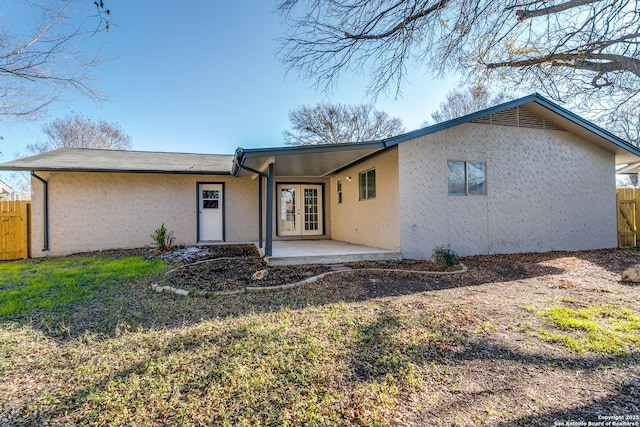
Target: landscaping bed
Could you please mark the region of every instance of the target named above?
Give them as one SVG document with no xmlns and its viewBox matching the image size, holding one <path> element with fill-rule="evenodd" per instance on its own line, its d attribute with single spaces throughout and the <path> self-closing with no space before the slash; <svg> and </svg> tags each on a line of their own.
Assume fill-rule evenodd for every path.
<svg viewBox="0 0 640 427">
<path fill-rule="evenodd" d="M 359 270 L 380 270 L 377 274 L 383 273 L 388 270 L 435 271 L 452 271 L 459 267 L 444 269 L 432 261 L 424 260 L 380 261 L 369 261 L 346 263 L 335 265 L 312 264 L 287 266 L 268 266 L 261 258 L 253 245 L 221 245 L 201 248 L 181 248 L 158 255 L 162 260 L 185 263 L 167 272 L 167 278 L 170 286 L 197 292 L 201 294 L 240 290 L 250 287 L 269 287 L 292 284 L 332 271 Z"/>
</svg>

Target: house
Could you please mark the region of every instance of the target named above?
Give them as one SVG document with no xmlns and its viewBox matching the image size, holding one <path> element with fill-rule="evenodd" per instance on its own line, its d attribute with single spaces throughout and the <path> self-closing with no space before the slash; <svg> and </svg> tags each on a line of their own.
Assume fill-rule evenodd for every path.
<svg viewBox="0 0 640 427">
<path fill-rule="evenodd" d="M 89 250 L 139 247 L 151 244 L 151 233 L 163 223 L 175 233 L 176 243 L 188 245 L 224 242 L 257 242 L 268 258 L 275 259 L 278 247 L 289 242 L 342 242 L 378 249 L 387 257 L 430 258 L 435 247 L 447 245 L 462 255 L 604 248 L 616 247 L 615 165 L 640 162 L 640 150 L 612 134 L 535 93 L 485 110 L 388 139 L 336 145 L 239 149 L 232 155 L 190 154 L 76 149 L 63 149 L 1 164 L 0 170 L 26 170 L 32 172 L 32 256 L 58 255 Z"/>
<path fill-rule="evenodd" d="M 10 195 L 14 193 L 11 187 L 7 184 L 0 180 L 0 196 L 3 196 Z"/>
<path fill-rule="evenodd" d="M 24 200 L 28 200 L 28 198 L 25 199 L 24 194 L 15 191 L 6 183 L 0 180 L 0 201 L 7 201 Z"/>
</svg>

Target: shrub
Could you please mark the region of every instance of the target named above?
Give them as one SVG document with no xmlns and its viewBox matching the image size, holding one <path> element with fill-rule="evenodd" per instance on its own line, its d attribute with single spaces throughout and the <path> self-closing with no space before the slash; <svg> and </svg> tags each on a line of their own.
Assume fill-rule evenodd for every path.
<svg viewBox="0 0 640 427">
<path fill-rule="evenodd" d="M 436 263 L 440 266 L 444 268 L 449 268 L 454 266 L 458 264 L 459 260 L 459 255 L 448 246 L 439 246 L 434 249 L 433 256 Z"/>
<path fill-rule="evenodd" d="M 159 228 L 155 230 L 152 236 L 157 248 L 164 251 L 172 249 L 173 245 L 175 239 L 172 232 L 168 231 L 163 223 Z"/>
</svg>

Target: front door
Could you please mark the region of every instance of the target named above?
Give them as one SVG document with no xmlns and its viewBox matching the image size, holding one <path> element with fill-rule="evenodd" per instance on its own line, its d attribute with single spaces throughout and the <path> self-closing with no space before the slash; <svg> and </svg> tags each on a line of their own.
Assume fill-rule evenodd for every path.
<svg viewBox="0 0 640 427">
<path fill-rule="evenodd" d="M 198 184 L 198 209 L 199 213 L 198 230 L 198 242 L 224 241 L 223 227 L 224 211 L 223 184 Z"/>
<path fill-rule="evenodd" d="M 310 184 L 280 184 L 277 186 L 278 202 L 278 235 L 285 236 L 322 235 L 323 231 L 322 204 L 322 185 Z"/>
</svg>

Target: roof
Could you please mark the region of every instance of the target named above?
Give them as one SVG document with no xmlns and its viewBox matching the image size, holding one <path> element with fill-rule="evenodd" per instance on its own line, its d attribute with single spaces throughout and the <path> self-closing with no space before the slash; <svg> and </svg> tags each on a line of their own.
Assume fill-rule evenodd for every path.
<svg viewBox="0 0 640 427">
<path fill-rule="evenodd" d="M 250 149 L 238 149 L 234 155 L 197 154 L 181 153 L 127 151 L 65 148 L 26 158 L 0 164 L 0 170 L 37 171 L 82 171 L 193 174 L 233 175 L 242 176 L 264 171 L 269 164 L 274 164 L 274 173 L 279 176 L 295 177 L 299 176 L 320 177 L 329 175 L 357 161 L 404 142 L 470 122 L 487 122 L 486 118 L 520 107 L 552 124 L 551 129 L 564 129 L 615 154 L 615 164 L 628 164 L 640 162 L 640 149 L 632 145 L 608 131 L 537 94 L 533 94 L 458 118 L 393 137 L 375 141 L 305 146 Z"/>
<path fill-rule="evenodd" d="M 323 176 L 336 171 L 360 159 L 407 141 L 438 132 L 460 125 L 472 122 L 519 107 L 524 107 L 536 116 L 553 124 L 549 128 L 569 131 L 615 154 L 615 164 L 640 162 L 640 149 L 632 145 L 608 131 L 535 93 L 521 98 L 451 120 L 393 137 L 371 142 L 293 147 L 237 150 L 233 172 L 234 176 L 244 174 L 240 166 L 246 166 L 262 172 L 268 163 L 274 163 L 275 175 L 286 176 Z"/>
<path fill-rule="evenodd" d="M 237 149 L 236 157 L 232 174 L 239 176 L 258 171 L 262 172 L 268 163 L 274 163 L 274 174 L 280 176 L 314 176 L 318 177 L 327 175 L 350 164 L 385 148 L 384 142 L 372 142 L 316 145 L 255 149 Z M 243 167 L 250 168 L 248 172 Z"/>
<path fill-rule="evenodd" d="M 391 146 L 426 135 L 442 131 L 465 123 L 469 123 L 475 120 L 518 107 L 525 106 L 532 112 L 541 118 L 549 120 L 560 127 L 602 147 L 616 155 L 616 164 L 640 161 L 640 149 L 606 130 L 570 111 L 556 104 L 539 94 L 535 93 L 493 107 L 414 131 L 383 140 L 386 146 Z"/>
<path fill-rule="evenodd" d="M 0 194 L 5 193 L 11 194 L 14 192 L 12 188 L 7 184 L 1 180 L 0 181 Z"/>
<path fill-rule="evenodd" d="M 70 171 L 160 173 L 229 175 L 233 162 L 234 155 L 196 154 L 182 153 L 133 151 L 73 148 L 63 148 L 57 150 L 0 164 L 0 170 L 31 171 Z"/>
</svg>

